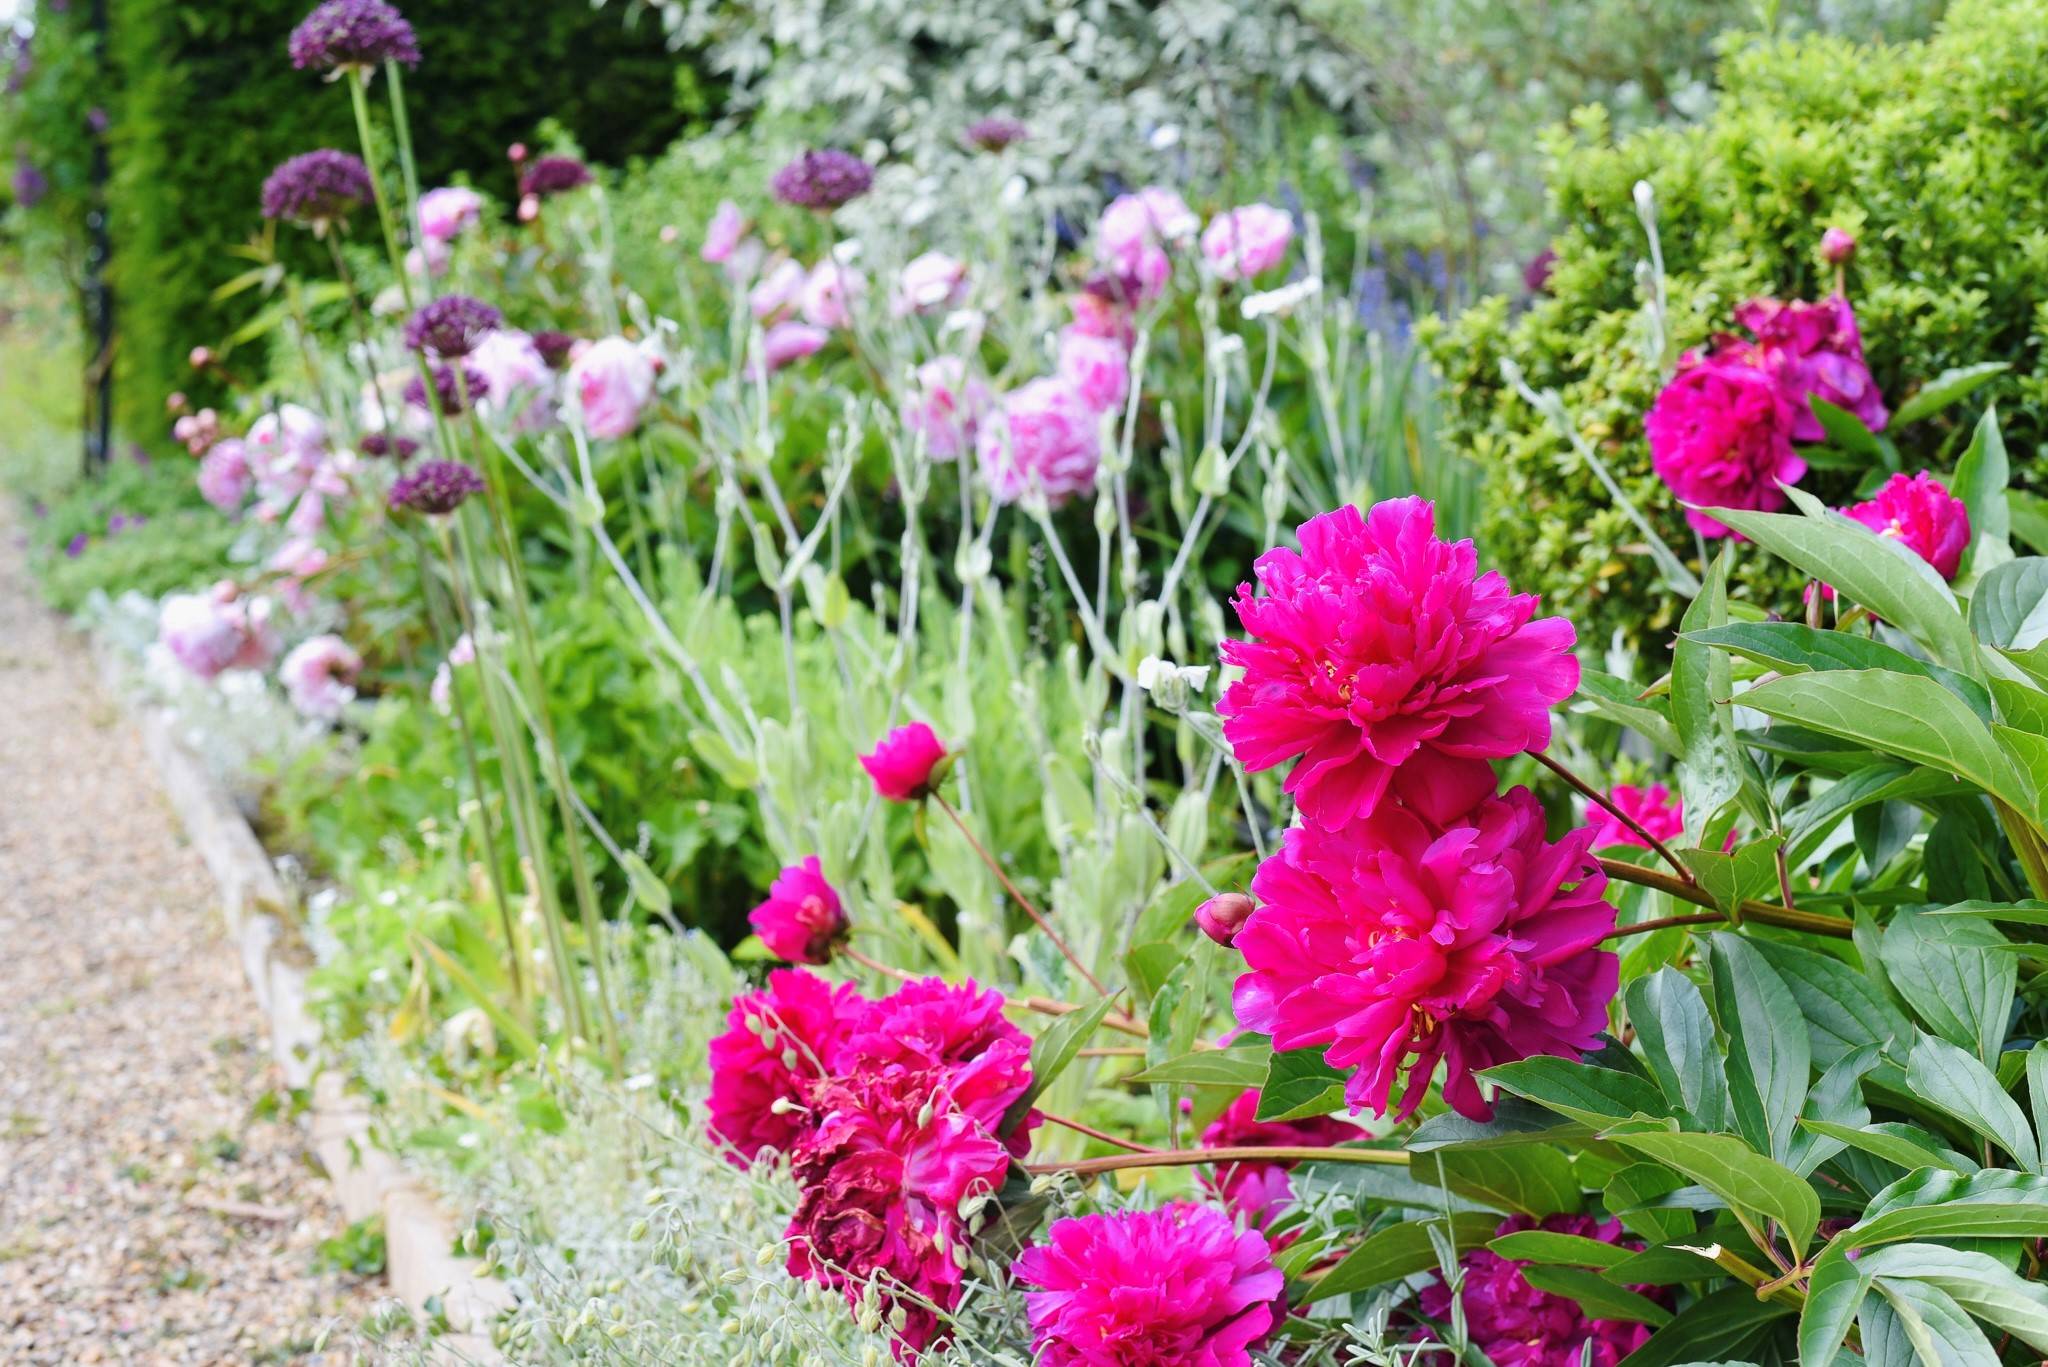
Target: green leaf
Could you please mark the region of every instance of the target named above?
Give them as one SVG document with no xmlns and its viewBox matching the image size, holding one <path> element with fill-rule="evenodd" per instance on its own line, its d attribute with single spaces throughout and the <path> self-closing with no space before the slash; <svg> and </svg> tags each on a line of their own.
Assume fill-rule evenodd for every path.
<svg viewBox="0 0 2048 1367">
<path fill-rule="evenodd" d="M 1849 1259 L 1843 1246 L 1831 1243 L 1816 1261 L 1808 1283 L 1806 1302 L 1801 1310 L 1798 1337 L 1799 1362 L 1807 1364 L 1833 1364 L 1870 1288 L 1871 1276 L 1864 1259 Z"/>
<path fill-rule="evenodd" d="M 1690 1211 L 1656 1206 L 1650 1204 L 1687 1185 L 1685 1179 L 1659 1164 L 1643 1162 L 1624 1167 L 1609 1178 L 1602 1197 L 1606 1208 L 1620 1218 L 1627 1229 L 1647 1240 L 1665 1241 L 1689 1238 L 1694 1234 L 1695 1220 Z"/>
<path fill-rule="evenodd" d="M 2007 453 L 1994 406 L 1988 406 L 1974 430 L 1971 443 L 1958 460 L 1950 490 L 1965 503 L 1974 544 L 1982 539 L 2009 548 L 2012 521 L 2007 502 L 2007 487 L 2010 476 Z"/>
<path fill-rule="evenodd" d="M 1826 841 L 1843 817 L 1873 804 L 1913 799 L 1956 796 L 1965 789 L 1950 775 L 1903 763 L 1873 764 L 1835 780 L 1804 803 L 1785 811 L 1783 820 L 1787 836 L 1787 861 L 1794 867 L 1803 866 Z"/>
<path fill-rule="evenodd" d="M 2008 1266 L 1987 1254 L 1926 1243 L 1902 1243 L 1865 1253 L 1860 1260 L 1864 1276 L 1909 1279 L 1942 1290 L 1967 1312 L 2043 1351 L 2048 1351 L 2048 1290 L 2021 1278 Z"/>
<path fill-rule="evenodd" d="M 1802 1177 L 1810 1176 L 1819 1165 L 1841 1152 L 1844 1143 L 1806 1126 L 1805 1121 L 1820 1120 L 1855 1127 L 1868 1123 L 1871 1112 L 1861 1099 L 1861 1079 L 1879 1064 L 1877 1049 L 1865 1046 L 1839 1059 L 1810 1091 L 1800 1115 L 1801 1126 L 1792 1135 L 1783 1161 Z"/>
<path fill-rule="evenodd" d="M 1196 910 L 1209 894 L 1202 881 L 1188 878 L 1168 886 L 1156 895 L 1140 915 L 1129 940 L 1133 947 L 1155 943 L 1172 943 L 1184 940 L 1188 924 Z M 1247 851 L 1208 862 L 1201 867 L 1209 886 L 1226 891 L 1243 888 L 1256 863 L 1256 854 Z"/>
<path fill-rule="evenodd" d="M 1859 457 L 1869 464 L 1890 464 L 1885 446 L 1856 415 L 1813 395 L 1808 400 L 1811 410 L 1822 427 L 1830 446 Z"/>
<path fill-rule="evenodd" d="M 1574 1142 L 1588 1137 L 1592 1128 L 1582 1123 L 1565 1119 L 1551 1111 L 1513 1095 L 1503 1094 L 1496 1099 L 1491 1120 L 1475 1121 L 1450 1111 L 1431 1117 L 1416 1128 L 1405 1146 L 1414 1154 L 1438 1149 L 1505 1148 L 1545 1142 Z"/>
<path fill-rule="evenodd" d="M 1932 1238 L 2037 1238 L 2048 1234 L 2048 1177 L 1991 1168 L 1966 1176 L 1928 1166 L 1912 1172 L 1877 1194 L 1858 1223 L 1835 1237 L 1846 1248 L 1871 1248 L 1885 1243 Z"/>
<path fill-rule="evenodd" d="M 1304 1305 L 1366 1289 L 1436 1267 L 1437 1257 L 1429 1235 L 1432 1227 L 1448 1233 L 1459 1251 L 1482 1247 L 1497 1226 L 1497 1217 L 1489 1213 L 1455 1214 L 1446 1220 L 1406 1221 L 1374 1233 L 1308 1288 L 1297 1302 Z"/>
<path fill-rule="evenodd" d="M 1923 661 L 1875 640 L 1842 631 L 1822 630 L 1791 622 L 1733 623 L 1716 629 L 1691 633 L 1690 639 L 1782 671 L 1886 670 L 1934 679 L 1958 694 L 1983 720 L 1991 720 L 1990 698 L 1984 685 L 1954 671 Z"/>
<path fill-rule="evenodd" d="M 1293 1120 L 1331 1114 L 1346 1107 L 1344 1088 L 1347 1075 L 1328 1066 L 1320 1049 L 1300 1049 L 1274 1053 L 1264 1082 L 1256 1118 L 1261 1121 Z"/>
<path fill-rule="evenodd" d="M 1674 650 L 1670 693 L 1673 722 L 1681 745 L 1678 772 L 1688 843 L 1699 844 L 1707 824 L 1741 791 L 1743 763 L 1727 708 L 1717 705 L 1733 692 L 1732 674 L 1726 656 L 1688 638 L 1687 634 L 1722 626 L 1727 620 L 1726 580 L 1731 551 L 1723 550 L 1709 569 L 1703 586 L 1682 617 L 1680 638 Z"/>
<path fill-rule="evenodd" d="M 1796 1123 L 1811 1080 L 1811 1050 L 1796 1001 L 1768 963 L 1741 935 L 1722 931 L 1711 936 L 1711 973 L 1719 1021 L 1729 1038 L 1727 1082 L 1737 1129 L 1755 1150 L 1787 1163 Z"/>
<path fill-rule="evenodd" d="M 1824 1068 L 1833 1066 L 1842 1056 L 1865 1044 L 1882 1049 L 1913 1038 L 1913 1027 L 1871 978 L 1835 958 L 1800 946 L 1756 938 L 1747 942 L 1774 968 L 1807 1021 L 1814 1060 Z"/>
<path fill-rule="evenodd" d="M 1523 1280 L 1538 1290 L 1564 1296 L 1576 1301 L 1586 1312 L 1589 1318 L 1636 1322 L 1659 1326 L 1671 1322 L 1672 1313 L 1640 1294 L 1614 1284 L 1598 1274 L 1578 1268 L 1549 1265 L 1537 1265 L 1522 1269 Z"/>
<path fill-rule="evenodd" d="M 1516 1261 L 1607 1269 L 1638 1256 L 1623 1246 L 1586 1237 L 1530 1228 L 1495 1238 L 1486 1246 L 1500 1257 Z"/>
<path fill-rule="evenodd" d="M 1914 1096 L 1998 1145 L 2026 1170 L 2039 1173 L 2042 1164 L 2034 1136 L 2020 1108 L 2000 1086 L 1994 1074 L 1974 1056 L 1945 1041 L 1923 1034 L 1913 1048 L 1907 1072 L 1908 1087 Z"/>
<path fill-rule="evenodd" d="M 706 729 L 693 729 L 686 734 L 691 747 L 713 772 L 730 787 L 747 790 L 758 785 L 761 777 L 759 767 L 749 758 L 743 758 L 716 733 Z"/>
<path fill-rule="evenodd" d="M 1801 1118 L 1801 1126 L 1836 1140 L 1847 1146 L 1883 1159 L 1909 1171 L 1931 1165 L 1941 1166 L 1959 1174 L 1977 1171 L 1977 1165 L 1959 1166 L 1952 1155 L 1933 1136 L 1914 1130 L 1911 1138 L 1905 1132 L 1913 1128 L 1894 1124 L 1855 1126 L 1817 1119 Z"/>
<path fill-rule="evenodd" d="M 1007 1133 L 1030 1109 L 1032 1104 L 1075 1059 L 1088 1038 L 1092 1035 L 1115 1004 L 1114 997 L 1102 997 L 1084 1009 L 1056 1017 L 1033 1041 L 1031 1052 L 1031 1082 L 1025 1093 L 1012 1103 L 1005 1115 L 1000 1133 Z"/>
<path fill-rule="evenodd" d="M 1744 900 L 1757 898 L 1774 889 L 1776 881 L 1775 840 L 1763 840 L 1743 845 L 1731 855 L 1716 849 L 1696 848 L 1682 849 L 1678 853 L 1699 882 L 1701 889 L 1709 894 L 1720 909 L 1736 916 Z"/>
<path fill-rule="evenodd" d="M 1957 775 L 2024 810 L 2031 806 L 2031 796 L 1983 723 L 1957 695 L 1930 679 L 1875 670 L 1811 673 L 1781 677 L 1753 688 L 1741 696 L 1743 705 L 1779 718 Z"/>
<path fill-rule="evenodd" d="M 1920 640 L 1938 661 L 1975 678 L 1982 674 L 1975 644 L 1951 591 L 1931 567 L 1909 550 L 1837 515 L 1808 516 L 1711 509 L 1712 515 L 1814 578 L 1820 579 Z"/>
<path fill-rule="evenodd" d="M 2048 500 L 2024 491 L 2007 489 L 2005 499 L 2012 525 L 2012 533 L 2026 546 L 2039 553 L 2048 553 Z"/>
<path fill-rule="evenodd" d="M 1754 1355 L 1793 1313 L 1793 1308 L 1778 1300 L 1759 1300 L 1750 1287 L 1733 1285 L 1693 1303 L 1652 1336 L 1641 1348 L 1624 1360 L 1628 1367 L 1689 1367 L 1693 1364 L 1746 1359 Z"/>
<path fill-rule="evenodd" d="M 1641 1114 L 1655 1116 L 1669 1113 L 1663 1098 L 1655 1086 L 1642 1077 L 1541 1054 L 1483 1071 L 1480 1076 L 1498 1087 L 1589 1125 L 1600 1126 Z"/>
<path fill-rule="evenodd" d="M 1508 1214 L 1524 1214 L 1538 1217 L 1575 1212 L 1583 1205 L 1570 1160 L 1562 1151 L 1548 1146 L 1527 1145 L 1509 1149 L 1441 1150 L 1412 1156 L 1410 1170 L 1415 1180 L 1441 1186 L 1454 1193 Z"/>
<path fill-rule="evenodd" d="M 2027 651 L 2048 641 L 2048 557 L 2023 557 L 1995 566 L 1978 580 L 1970 601 L 1969 620 L 1972 630 L 1988 645 L 2016 651 Z"/>
<path fill-rule="evenodd" d="M 1778 1221 L 1796 1253 L 1803 1254 L 1821 1214 L 1817 1196 L 1809 1184 L 1788 1169 L 1760 1155 L 1734 1136 L 1660 1132 L 1610 1134 L 1611 1139 L 1683 1174 L 1737 1208 Z"/>
<path fill-rule="evenodd" d="M 1602 1275 L 1621 1285 L 1669 1285 L 1681 1282 L 1718 1280 L 1724 1275 L 1719 1265 L 1687 1247 L 1670 1244 L 1648 1246 L 1603 1269 Z"/>
<path fill-rule="evenodd" d="M 1999 1357 L 1981 1330 L 1949 1295 L 1938 1289 L 1916 1281 L 1885 1278 L 1875 1281 L 1875 1288 L 1896 1315 L 1922 1367 L 1999 1367 Z"/>
<path fill-rule="evenodd" d="M 1675 758 L 1682 750 L 1677 732 L 1668 713 L 1661 708 L 1640 698 L 1641 688 L 1630 681 L 1589 669 L 1582 669 L 1578 696 L 1585 699 L 1593 711 L 1633 730 Z"/>
<path fill-rule="evenodd" d="M 1948 369 L 1938 375 L 1897 406 L 1891 416 L 1891 428 L 1923 419 L 1959 401 L 2010 367 L 2008 362 L 1985 362 Z"/>
<path fill-rule="evenodd" d="M 1126 1081 L 1136 1084 L 1161 1085 L 1185 1085 L 1230 1089 L 1239 1092 L 1262 1086 L 1268 1074 L 1271 1060 L 1265 1055 L 1233 1050 L 1208 1049 L 1181 1055 L 1129 1076 Z"/>
<path fill-rule="evenodd" d="M 2018 964 L 2010 954 L 1999 952 L 2007 938 L 1985 919 L 1937 915 L 1901 908 L 1885 929 L 1879 955 L 1892 984 L 1926 1025 L 1949 1043 L 1975 1051 L 1986 1063 L 1996 1060 L 2004 1040 L 2016 987 Z"/>
<path fill-rule="evenodd" d="M 1675 969 L 1667 967 L 1630 983 L 1625 995 L 1628 1016 L 1647 1061 L 1667 1100 L 1697 1121 L 1699 1127 L 1711 1132 L 1723 1129 L 1730 1100 L 1712 1024 L 1697 986 Z"/>
</svg>

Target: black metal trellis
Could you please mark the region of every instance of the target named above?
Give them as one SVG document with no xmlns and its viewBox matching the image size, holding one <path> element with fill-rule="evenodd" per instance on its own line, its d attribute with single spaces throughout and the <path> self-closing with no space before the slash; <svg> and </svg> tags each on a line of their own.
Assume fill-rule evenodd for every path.
<svg viewBox="0 0 2048 1367">
<path fill-rule="evenodd" d="M 114 378 L 114 294 L 106 273 L 111 252 L 107 192 L 110 171 L 106 120 L 96 109 L 86 115 L 92 139 L 89 200 L 86 213 L 87 245 L 84 285 L 92 351 L 86 370 L 85 467 L 88 475 L 104 469 L 110 456 Z M 108 21 L 106 0 L 91 0 L 90 19 L 97 62 L 104 87 L 111 90 L 106 68 L 108 59 Z"/>
</svg>

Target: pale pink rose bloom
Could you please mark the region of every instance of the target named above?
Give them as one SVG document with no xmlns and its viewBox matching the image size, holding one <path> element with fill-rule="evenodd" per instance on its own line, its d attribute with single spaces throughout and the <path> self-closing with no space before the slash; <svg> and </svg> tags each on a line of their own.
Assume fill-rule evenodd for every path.
<svg viewBox="0 0 2048 1367">
<path fill-rule="evenodd" d="M 763 337 L 762 355 L 768 371 L 772 373 L 795 361 L 814 354 L 825 346 L 830 335 L 822 328 L 801 322 L 785 321 L 768 328 Z"/>
<path fill-rule="evenodd" d="M 720 264 L 728 262 L 741 242 L 745 229 L 745 218 L 738 206 L 732 200 L 721 200 L 708 224 L 704 241 L 700 250 L 700 258 L 707 263 Z"/>
<path fill-rule="evenodd" d="M 1293 222 L 1287 213 L 1268 204 L 1254 203 L 1217 215 L 1202 234 L 1199 247 L 1220 280 L 1233 281 L 1252 278 L 1282 263 L 1293 236 Z"/>
<path fill-rule="evenodd" d="M 992 404 L 989 388 L 970 374 L 966 361 L 956 356 L 943 356 L 918 366 L 900 412 L 907 428 L 924 436 L 926 456 L 933 461 L 951 462 L 974 442 L 977 424 Z"/>
<path fill-rule="evenodd" d="M 965 302 L 968 291 L 968 269 L 964 262 L 939 251 L 928 251 L 907 262 L 899 276 L 891 310 L 897 317 L 957 306 Z"/>
<path fill-rule="evenodd" d="M 764 322 L 772 321 L 794 309 L 802 295 L 809 276 L 801 264 L 791 259 L 782 259 L 749 292 L 749 307 L 756 318 Z"/>
<path fill-rule="evenodd" d="M 1121 407 L 1128 395 L 1130 379 L 1128 357 L 1122 345 L 1115 340 L 1096 336 L 1071 326 L 1061 332 L 1057 358 L 1057 369 L 1060 376 L 1073 386 L 1093 411 L 1101 412 Z"/>
<path fill-rule="evenodd" d="M 362 666 L 361 657 L 338 636 L 323 634 L 304 641 L 285 657 L 279 668 L 279 678 L 292 704 L 302 715 L 323 720 L 334 718 L 355 695 L 353 684 Z"/>
<path fill-rule="evenodd" d="M 831 329 L 848 327 L 852 320 L 852 310 L 865 295 L 867 285 L 863 276 L 845 265 L 827 257 L 816 264 L 807 276 L 800 298 L 801 312 L 806 321 L 817 327 Z"/>
<path fill-rule="evenodd" d="M 568 388 L 580 406 L 584 428 L 592 435 L 601 438 L 619 438 L 634 432 L 653 396 L 658 367 L 646 350 L 623 337 L 609 337 L 588 344 L 573 361 L 567 373 Z"/>
<path fill-rule="evenodd" d="M 451 241 L 465 228 L 479 221 L 483 205 L 482 197 L 475 191 L 464 187 L 440 187 L 426 192 L 420 198 L 418 206 L 419 229 L 423 239 L 445 243 Z"/>
</svg>

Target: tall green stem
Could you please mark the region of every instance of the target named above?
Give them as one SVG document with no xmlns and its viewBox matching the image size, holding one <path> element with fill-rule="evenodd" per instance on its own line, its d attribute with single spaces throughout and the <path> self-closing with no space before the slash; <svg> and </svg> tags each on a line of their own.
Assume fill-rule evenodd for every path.
<svg viewBox="0 0 2048 1367">
<path fill-rule="evenodd" d="M 414 308 L 414 298 L 389 201 L 377 170 L 376 141 L 369 113 L 365 74 L 352 67 L 346 76 L 365 165 L 369 168 L 374 201 L 391 264 L 408 312 Z"/>
</svg>

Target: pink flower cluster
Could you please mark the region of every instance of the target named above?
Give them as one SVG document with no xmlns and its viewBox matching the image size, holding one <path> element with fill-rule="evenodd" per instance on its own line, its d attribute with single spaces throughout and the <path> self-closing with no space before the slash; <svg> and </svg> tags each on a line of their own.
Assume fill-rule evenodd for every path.
<svg viewBox="0 0 2048 1367">
<path fill-rule="evenodd" d="M 171 595 L 162 602 L 159 617 L 159 639 L 173 657 L 194 676 L 210 681 L 229 669 L 266 669 L 279 649 L 278 633 L 271 621 L 271 603 L 267 598 L 244 596 L 233 582 L 223 581 L 207 592 Z"/>
<path fill-rule="evenodd" d="M 1591 1319 L 1574 1299 L 1532 1287 L 1521 1273 L 1526 1263 L 1506 1259 L 1483 1248 L 1462 1255 L 1463 1285 L 1459 1295 L 1472 1343 L 1497 1367 L 1542 1367 L 1589 1362 L 1595 1367 L 1612 1367 L 1647 1342 L 1652 1329 L 1641 1323 Z M 1539 1222 L 1527 1216 L 1514 1216 L 1498 1227 L 1496 1237 L 1536 1228 L 1636 1249 L 1639 1245 L 1624 1241 L 1619 1221 L 1601 1222 L 1585 1215 L 1552 1215 Z M 1449 1318 L 1453 1293 L 1440 1274 L 1421 1293 L 1421 1311 L 1439 1322 Z M 1669 1293 L 1646 1286 L 1631 1289 L 1668 1303 Z"/>
<path fill-rule="evenodd" d="M 1411 498 L 1323 514 L 1299 528 L 1300 551 L 1271 549 L 1256 564 L 1262 595 L 1242 586 L 1235 607 L 1251 639 L 1224 643 L 1224 661 L 1243 670 L 1220 703 L 1226 737 L 1248 770 L 1293 764 L 1285 783 L 1305 820 L 1258 869 L 1251 888 L 1258 905 L 1231 940 L 1249 969 L 1235 984 L 1235 1011 L 1243 1027 L 1272 1035 L 1276 1050 L 1323 1049 L 1331 1066 L 1352 1071 L 1345 1090 L 1353 1109 L 1410 1114 L 1442 1062 L 1445 1100 L 1468 1117 L 1491 1114 L 1474 1073 L 1530 1054 L 1574 1055 L 1595 1042 L 1618 981 L 1616 957 L 1598 948 L 1615 923 L 1586 829 L 1549 842 L 1540 806 L 1524 788 L 1499 795 L 1491 762 L 1549 743 L 1549 709 L 1576 688 L 1575 632 L 1563 618 L 1537 618 L 1534 596 L 1514 594 L 1500 574 L 1479 574 L 1472 544 L 1441 541 L 1430 504 Z"/>
<path fill-rule="evenodd" d="M 1027 1152 L 1037 1113 L 1004 1123 L 1031 1086 L 1030 1039 L 1002 1017 L 1004 998 L 973 983 L 952 986 L 936 978 L 912 981 L 877 1001 L 799 970 L 778 970 L 764 989 L 736 1000 L 723 1035 L 710 1044 L 712 1133 L 731 1146 L 733 1161 L 744 1165 L 770 1150 L 787 1155 L 801 1195 L 787 1235 L 790 1273 L 842 1291 L 856 1305 L 872 1285 L 895 1329 L 895 1355 L 905 1362 L 946 1336 L 943 1313 L 957 1304 L 965 1276 L 954 1254 L 968 1242 L 973 1203 L 1000 1190 L 1013 1160 Z"/>
</svg>

